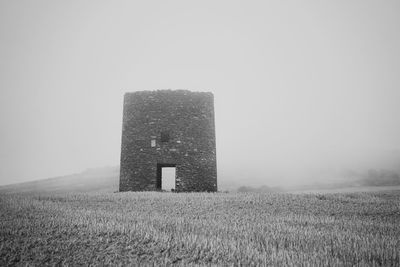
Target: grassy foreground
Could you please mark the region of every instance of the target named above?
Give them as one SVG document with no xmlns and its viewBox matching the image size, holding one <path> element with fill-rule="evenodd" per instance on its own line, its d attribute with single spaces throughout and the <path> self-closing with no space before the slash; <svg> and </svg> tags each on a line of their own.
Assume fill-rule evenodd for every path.
<svg viewBox="0 0 400 267">
<path fill-rule="evenodd" d="M 154 192 L 93 194 L 0 194 L 0 266 L 33 264 L 38 265 L 168 265 L 173 264 L 185 266 L 190 265 L 382 265 L 389 266 L 400 265 L 400 190 L 390 192 L 315 195 L 269 194 L 158 193 Z"/>
</svg>

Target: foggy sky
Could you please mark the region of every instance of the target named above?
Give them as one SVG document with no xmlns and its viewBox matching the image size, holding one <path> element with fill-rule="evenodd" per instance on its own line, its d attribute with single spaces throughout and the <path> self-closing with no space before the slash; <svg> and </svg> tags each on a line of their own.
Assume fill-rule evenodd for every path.
<svg viewBox="0 0 400 267">
<path fill-rule="evenodd" d="M 361 168 L 376 168 L 400 162 L 387 162 L 386 154 L 400 151 L 400 1 L 381 1 L 123 1 L 2 1 L 0 5 L 0 185 L 79 172 L 87 168 L 118 165 L 120 156 L 123 93 L 137 90 L 178 89 L 213 92 L 215 100 L 218 174 L 220 179 L 261 179 L 266 184 L 300 181 L 319 169 Z"/>
</svg>

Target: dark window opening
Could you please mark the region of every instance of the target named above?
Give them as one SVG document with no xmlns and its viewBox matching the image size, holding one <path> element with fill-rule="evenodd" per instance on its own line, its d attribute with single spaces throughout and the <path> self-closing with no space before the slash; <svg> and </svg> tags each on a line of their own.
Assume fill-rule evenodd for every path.
<svg viewBox="0 0 400 267">
<path fill-rule="evenodd" d="M 165 132 L 161 132 L 161 142 L 169 142 L 170 138 L 169 132 L 163 131 Z"/>
</svg>

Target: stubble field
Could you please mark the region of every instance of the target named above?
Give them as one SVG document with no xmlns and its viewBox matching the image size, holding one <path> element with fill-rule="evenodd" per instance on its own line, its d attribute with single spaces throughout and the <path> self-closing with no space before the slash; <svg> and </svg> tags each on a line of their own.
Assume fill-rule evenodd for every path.
<svg viewBox="0 0 400 267">
<path fill-rule="evenodd" d="M 67 194 L 28 194 L 0 193 L 0 266 L 15 265 L 169 265 L 235 265 L 239 266 L 292 265 L 373 265 L 400 266 L 400 191 L 335 194 L 306 194 L 172 193 L 143 192 L 139 193 Z"/>
</svg>

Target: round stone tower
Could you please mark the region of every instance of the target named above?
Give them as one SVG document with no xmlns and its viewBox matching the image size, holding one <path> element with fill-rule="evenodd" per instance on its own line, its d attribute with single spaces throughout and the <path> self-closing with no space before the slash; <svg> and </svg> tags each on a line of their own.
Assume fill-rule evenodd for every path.
<svg viewBox="0 0 400 267">
<path fill-rule="evenodd" d="M 124 99 L 120 179 L 119 191 L 150 191 L 161 190 L 162 167 L 176 167 L 175 190 L 179 192 L 190 191 L 217 191 L 216 143 L 215 138 L 214 107 L 213 93 L 207 92 L 193 92 L 186 90 L 159 90 L 155 91 L 140 91 L 125 94 Z"/>
</svg>

